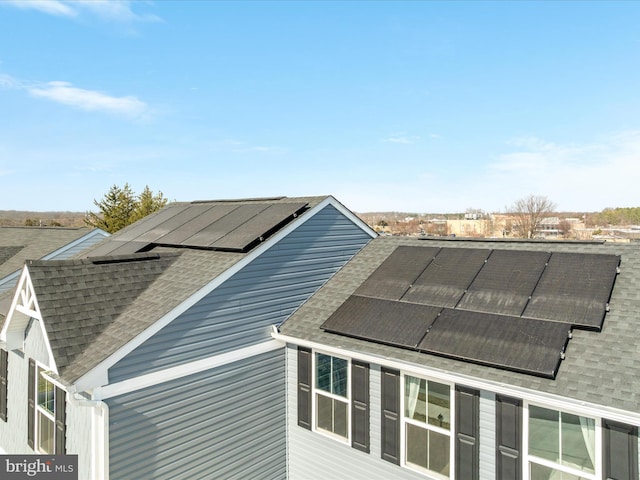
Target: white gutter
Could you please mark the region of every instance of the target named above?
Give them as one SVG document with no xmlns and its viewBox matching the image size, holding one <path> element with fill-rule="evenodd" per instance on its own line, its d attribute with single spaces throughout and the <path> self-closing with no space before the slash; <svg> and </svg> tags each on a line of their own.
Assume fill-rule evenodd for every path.
<svg viewBox="0 0 640 480">
<path fill-rule="evenodd" d="M 530 402 L 551 405 L 560 410 L 574 411 L 585 416 L 600 418 L 604 418 L 622 423 L 640 426 L 640 412 L 633 412 L 612 407 L 568 398 L 562 396 L 489 380 L 481 379 L 432 367 L 426 367 L 409 362 L 390 358 L 374 354 L 358 352 L 344 348 L 330 346 L 326 344 L 301 339 L 281 334 L 273 325 L 271 336 L 276 340 L 340 356 L 354 358 L 366 362 L 437 379 L 499 394 L 524 399 Z"/>
</svg>

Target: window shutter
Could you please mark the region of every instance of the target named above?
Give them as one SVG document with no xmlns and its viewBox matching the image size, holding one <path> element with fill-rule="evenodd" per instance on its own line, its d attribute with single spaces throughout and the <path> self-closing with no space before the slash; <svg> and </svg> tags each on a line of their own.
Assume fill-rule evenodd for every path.
<svg viewBox="0 0 640 480">
<path fill-rule="evenodd" d="M 0 419 L 6 422 L 7 420 L 8 381 L 8 353 L 5 349 L 0 349 Z"/>
<path fill-rule="evenodd" d="M 352 361 L 352 393 L 352 447 L 367 453 L 369 453 L 370 444 L 369 443 L 369 364 Z"/>
<path fill-rule="evenodd" d="M 477 480 L 479 476 L 479 391 L 460 386 L 456 386 L 456 413 L 455 452 L 456 478 L 462 480 Z"/>
<path fill-rule="evenodd" d="M 603 439 L 604 473 L 607 480 L 638 480 L 638 428 L 636 427 L 603 419 L 603 428 L 604 434 Z"/>
<path fill-rule="evenodd" d="M 522 475 L 521 457 L 522 417 L 522 400 L 505 396 L 496 395 L 496 458 L 497 466 L 496 470 L 497 480 L 520 480 Z"/>
<path fill-rule="evenodd" d="M 297 397 L 298 425 L 309 430 L 311 429 L 311 383 L 312 373 L 311 350 L 303 347 L 298 347 L 298 393 Z"/>
<path fill-rule="evenodd" d="M 400 411 L 400 375 L 398 371 L 381 368 L 382 384 L 381 392 L 382 400 L 382 459 L 398 465 L 400 462 Z"/>
<path fill-rule="evenodd" d="M 55 455 L 64 455 L 66 452 L 66 391 L 56 386 L 55 389 L 55 445 Z"/>
<path fill-rule="evenodd" d="M 28 376 L 28 404 L 27 433 L 28 446 L 35 450 L 35 444 L 34 442 L 35 434 L 34 430 L 35 426 L 35 399 L 36 367 L 35 360 L 29 359 Z"/>
</svg>

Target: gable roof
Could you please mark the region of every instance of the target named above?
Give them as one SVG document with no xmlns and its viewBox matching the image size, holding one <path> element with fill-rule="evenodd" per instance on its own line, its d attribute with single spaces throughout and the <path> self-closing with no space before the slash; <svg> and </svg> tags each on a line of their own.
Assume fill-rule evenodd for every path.
<svg viewBox="0 0 640 480">
<path fill-rule="evenodd" d="M 640 292 L 637 287 L 640 283 L 640 246 L 636 244 L 575 243 L 482 241 L 453 239 L 433 239 L 419 240 L 414 238 L 380 237 L 372 241 L 360 252 L 318 292 L 280 327 L 280 339 L 316 345 L 325 345 L 380 358 L 381 364 L 386 359 L 473 379 L 496 385 L 508 385 L 562 396 L 628 411 L 635 412 L 640 401 L 640 384 L 636 381 L 640 371 L 640 348 L 634 340 L 640 337 Z M 529 375 L 520 372 L 413 350 L 385 343 L 332 333 L 320 327 L 349 300 L 376 270 L 400 245 L 424 248 L 482 249 L 591 254 L 620 255 L 620 272 L 615 281 L 610 300 L 610 311 L 606 314 L 601 332 L 574 329 L 555 379 Z"/>
<path fill-rule="evenodd" d="M 197 301 L 271 245 L 270 239 L 275 241 L 310 218 L 327 205 L 333 205 L 356 221 L 361 222 L 331 197 L 311 197 L 302 199 L 252 200 L 225 202 L 218 201 L 173 204 L 151 216 L 113 235 L 77 259 L 62 261 L 27 261 L 24 275 L 28 275 L 33 286 L 60 379 L 67 384 L 73 384 L 101 364 L 103 371 Z M 177 238 L 183 229 L 198 223 L 198 229 L 188 231 L 192 235 L 215 225 L 220 216 L 206 216 L 213 206 L 232 204 L 231 212 L 242 206 L 258 207 L 241 222 L 227 222 L 228 233 L 243 231 L 243 225 L 259 226 L 259 238 L 242 243 L 241 248 L 195 245 L 159 240 L 159 236 Z M 273 204 L 296 205 L 296 213 L 273 222 Z M 226 233 L 218 228 L 214 234 L 223 239 Z"/>
</svg>

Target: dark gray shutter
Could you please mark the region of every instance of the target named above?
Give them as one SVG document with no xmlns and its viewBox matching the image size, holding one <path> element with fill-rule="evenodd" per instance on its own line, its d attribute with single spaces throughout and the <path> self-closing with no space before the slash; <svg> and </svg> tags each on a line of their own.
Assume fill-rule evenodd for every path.
<svg viewBox="0 0 640 480">
<path fill-rule="evenodd" d="M 352 447 L 359 450 L 369 453 L 370 444 L 369 425 L 369 364 L 352 361 L 352 382 L 351 386 L 352 400 Z"/>
<path fill-rule="evenodd" d="M 603 425 L 604 439 L 603 437 L 604 475 L 607 480 L 638 480 L 638 428 L 634 426 L 624 424 L 603 419 Z"/>
<path fill-rule="evenodd" d="M 500 395 L 496 395 L 496 480 L 520 480 L 522 475 L 522 468 L 521 464 L 522 460 L 521 448 L 522 442 L 522 400 Z"/>
<path fill-rule="evenodd" d="M 456 479 L 463 480 L 477 480 L 479 476 L 479 391 L 460 386 L 456 386 L 456 410 L 455 447 Z"/>
<path fill-rule="evenodd" d="M 8 353 L 5 349 L 0 349 L 0 419 L 6 422 L 7 420 L 8 381 Z"/>
<path fill-rule="evenodd" d="M 64 455 L 66 452 L 66 391 L 56 386 L 54 398 L 55 402 L 55 455 Z"/>
<path fill-rule="evenodd" d="M 34 430 L 35 426 L 35 395 L 36 373 L 36 365 L 35 360 L 29 358 L 28 377 L 28 404 L 27 433 L 28 446 L 35 450 L 35 441 L 34 443 L 35 434 Z"/>
<path fill-rule="evenodd" d="M 381 370 L 382 382 L 381 394 L 382 398 L 381 406 L 382 414 L 382 459 L 390 462 L 396 464 L 400 463 L 400 400 L 400 376 L 399 371 L 387 369 L 383 367 Z"/>
<path fill-rule="evenodd" d="M 303 347 L 298 347 L 298 381 L 297 396 L 298 426 L 311 430 L 311 383 L 312 373 L 311 350 Z"/>
</svg>

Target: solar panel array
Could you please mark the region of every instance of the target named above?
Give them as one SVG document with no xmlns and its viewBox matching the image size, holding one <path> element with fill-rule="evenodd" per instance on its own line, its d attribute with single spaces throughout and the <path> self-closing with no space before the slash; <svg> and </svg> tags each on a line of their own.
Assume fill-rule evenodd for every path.
<svg viewBox="0 0 640 480">
<path fill-rule="evenodd" d="M 320 328 L 329 332 L 548 378 L 555 378 L 573 328 L 601 330 L 621 258 L 615 255 L 459 248 L 414 247 L 402 246 L 395 250 Z"/>
<path fill-rule="evenodd" d="M 308 203 L 300 202 L 267 201 L 244 203 L 199 203 L 171 205 L 155 214 L 141 220 L 131 227 L 125 230 L 111 241 L 104 242 L 90 254 L 95 256 L 137 252 L 151 245 L 159 245 L 181 247 L 190 247 L 229 251 L 246 252 L 306 209 Z"/>
</svg>

